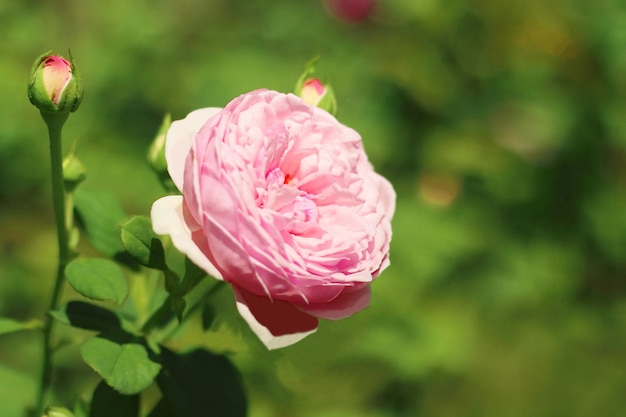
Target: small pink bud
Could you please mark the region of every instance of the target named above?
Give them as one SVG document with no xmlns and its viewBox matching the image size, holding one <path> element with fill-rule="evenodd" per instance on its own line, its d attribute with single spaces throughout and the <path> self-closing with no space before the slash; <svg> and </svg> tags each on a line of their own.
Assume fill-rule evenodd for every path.
<svg viewBox="0 0 626 417">
<path fill-rule="evenodd" d="M 301 97 L 306 104 L 318 107 L 334 115 L 337 113 L 337 103 L 332 89 L 330 85 L 326 83 L 323 83 L 317 78 L 312 77 L 315 71 L 315 65 L 318 58 L 317 57 L 307 63 L 304 71 L 297 81 L 294 91 L 295 94 Z"/>
<path fill-rule="evenodd" d="M 332 114 L 335 114 L 337 109 L 337 103 L 332 88 L 327 84 L 322 83 L 318 78 L 307 78 L 296 85 L 296 93 L 302 98 L 304 102 L 312 106 L 320 107 Z"/>
<path fill-rule="evenodd" d="M 43 111 L 54 113 L 67 113 L 75 111 L 81 102 L 83 93 L 81 80 L 72 61 L 56 55 L 51 55 L 47 53 L 39 57 L 34 63 L 28 88 L 28 93 L 31 103 Z"/>
<path fill-rule="evenodd" d="M 325 86 L 316 78 L 311 78 L 313 79 L 308 79 L 303 82 L 301 93 L 302 98 L 307 104 L 315 106 L 321 101 L 322 97 L 326 94 L 327 90 Z"/>
<path fill-rule="evenodd" d="M 374 11 L 376 4 L 376 0 L 325 0 L 324 2 L 327 9 L 332 15 L 339 19 L 347 22 L 356 23 L 361 22 L 369 18 Z"/>
</svg>

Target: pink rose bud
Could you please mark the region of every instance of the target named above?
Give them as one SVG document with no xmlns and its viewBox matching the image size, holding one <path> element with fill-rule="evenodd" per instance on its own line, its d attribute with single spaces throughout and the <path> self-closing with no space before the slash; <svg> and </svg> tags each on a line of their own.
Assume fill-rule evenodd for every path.
<svg viewBox="0 0 626 417">
<path fill-rule="evenodd" d="M 315 64 L 318 58 L 316 58 L 307 64 L 305 70 L 299 78 L 296 84 L 294 92 L 302 98 L 305 103 L 325 110 L 334 115 L 337 113 L 337 104 L 334 93 L 330 85 L 326 83 L 322 83 L 318 78 L 313 78 L 312 76 L 315 71 Z"/>
<path fill-rule="evenodd" d="M 328 85 L 324 85 L 316 78 L 312 78 L 304 81 L 300 95 L 305 103 L 322 108 L 332 114 L 336 114 L 336 100 L 332 88 Z"/>
<path fill-rule="evenodd" d="M 76 68 L 70 57 L 69 61 L 63 57 L 46 53 L 38 58 L 34 63 L 28 87 L 28 93 L 30 102 L 42 111 L 52 113 L 67 113 L 75 111 L 78 107 L 82 99 L 83 94 L 82 83 Z"/>
<path fill-rule="evenodd" d="M 346 22 L 357 23 L 364 21 L 370 17 L 374 11 L 376 3 L 376 0 L 325 0 L 325 5 L 328 11 L 335 17 Z"/>
</svg>

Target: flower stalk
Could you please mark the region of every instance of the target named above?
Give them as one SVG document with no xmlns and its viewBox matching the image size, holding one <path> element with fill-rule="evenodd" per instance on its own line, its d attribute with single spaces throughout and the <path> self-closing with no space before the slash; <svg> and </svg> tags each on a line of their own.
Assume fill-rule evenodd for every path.
<svg viewBox="0 0 626 417">
<path fill-rule="evenodd" d="M 72 245 L 70 241 L 70 232 L 73 227 L 71 213 L 73 206 L 70 193 L 66 193 L 67 184 L 64 172 L 62 141 L 62 129 L 70 114 L 76 110 L 82 100 L 83 92 L 81 79 L 71 57 L 69 61 L 63 57 L 46 53 L 37 58 L 33 66 L 28 85 L 28 96 L 31 103 L 39 109 L 42 117 L 48 128 L 50 152 L 52 194 L 55 223 L 57 231 L 58 257 L 58 265 L 48 311 L 57 310 L 65 280 L 65 268 L 73 256 Z M 43 342 L 41 375 L 35 410 L 38 416 L 43 415 L 47 406 L 52 379 L 54 345 L 53 340 L 54 320 L 51 315 L 46 315 L 43 327 Z"/>
<path fill-rule="evenodd" d="M 51 180 L 54 214 L 57 232 L 58 256 L 58 263 L 55 280 L 48 311 L 57 310 L 65 279 L 64 271 L 72 256 L 69 243 L 69 226 L 66 222 L 66 198 L 63 171 L 62 136 L 62 128 L 70 113 L 52 113 L 41 111 L 42 116 L 47 125 L 50 143 Z M 51 385 L 53 363 L 52 356 L 54 347 L 53 340 L 54 319 L 47 314 L 43 328 L 43 351 L 41 376 L 36 408 L 40 416 L 45 408 Z"/>
</svg>

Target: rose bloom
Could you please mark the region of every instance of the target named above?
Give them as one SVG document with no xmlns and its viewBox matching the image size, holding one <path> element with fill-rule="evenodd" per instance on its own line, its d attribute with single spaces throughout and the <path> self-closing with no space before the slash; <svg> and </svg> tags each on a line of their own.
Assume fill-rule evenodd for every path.
<svg viewBox="0 0 626 417">
<path fill-rule="evenodd" d="M 388 255 L 391 232 L 390 222 L 395 206 L 395 193 L 390 183 L 374 171 L 364 152 L 360 136 L 324 110 L 306 104 L 298 96 L 258 89 L 234 99 L 224 109 L 206 108 L 194 111 L 182 120 L 173 122 L 166 136 L 166 157 L 171 178 L 182 192 L 182 196 L 167 196 L 154 202 L 151 215 L 155 233 L 170 235 L 174 246 L 210 275 L 231 284 L 239 312 L 269 350 L 295 343 L 316 330 L 319 318 L 335 320 L 344 318 L 366 307 L 370 301 L 370 284 L 389 264 Z"/>
</svg>

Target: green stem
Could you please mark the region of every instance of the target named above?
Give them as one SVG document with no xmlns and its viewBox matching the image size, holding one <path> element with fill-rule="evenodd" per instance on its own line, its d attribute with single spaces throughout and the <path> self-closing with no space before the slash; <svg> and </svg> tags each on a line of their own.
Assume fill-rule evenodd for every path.
<svg viewBox="0 0 626 417">
<path fill-rule="evenodd" d="M 218 280 L 214 285 L 210 287 L 202 297 L 193 305 L 189 308 L 186 317 L 190 316 L 196 311 L 205 303 L 210 300 L 215 293 L 219 290 L 225 286 L 226 282 Z"/>
<path fill-rule="evenodd" d="M 154 312 L 144 324 L 141 329 L 141 332 L 145 335 L 147 335 L 153 331 L 156 327 L 160 327 L 169 322 L 175 315 L 171 306 L 171 296 L 168 296 L 161 306 Z"/>
<path fill-rule="evenodd" d="M 214 285 L 209 288 L 192 306 L 188 308 L 187 312 L 184 318 L 186 319 L 194 314 L 199 308 L 210 300 L 214 295 L 219 290 L 225 286 L 226 282 L 222 281 L 217 281 Z M 159 343 L 162 343 L 170 339 L 175 336 L 180 329 L 180 326 L 177 326 L 172 329 L 159 340 Z"/>
<path fill-rule="evenodd" d="M 47 125 L 49 134 L 50 145 L 52 191 L 54 214 L 57 231 L 58 253 L 58 266 L 48 312 L 57 309 L 64 282 L 64 270 L 72 255 L 69 247 L 68 228 L 66 221 L 66 204 L 63 171 L 62 139 L 61 135 L 63 126 L 70 113 L 60 114 L 47 113 L 42 111 L 42 116 Z M 41 377 L 36 406 L 37 414 L 43 416 L 51 387 L 53 363 L 52 356 L 54 346 L 52 341 L 54 321 L 50 315 L 46 315 L 43 330 L 43 353 Z"/>
<path fill-rule="evenodd" d="M 156 328 L 166 327 L 175 317 L 171 304 L 172 296 L 169 296 L 164 302 L 149 318 L 142 327 L 141 331 L 144 335 L 148 335 Z M 222 281 L 218 281 L 207 290 L 205 294 L 200 297 L 195 304 L 190 307 L 185 315 L 185 319 L 193 314 L 200 306 L 211 298 L 219 289 L 223 287 L 226 283 Z M 159 343 L 169 339 L 176 331 L 181 326 L 177 326 L 164 337 L 158 338 Z"/>
</svg>

